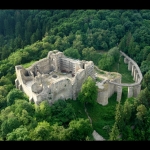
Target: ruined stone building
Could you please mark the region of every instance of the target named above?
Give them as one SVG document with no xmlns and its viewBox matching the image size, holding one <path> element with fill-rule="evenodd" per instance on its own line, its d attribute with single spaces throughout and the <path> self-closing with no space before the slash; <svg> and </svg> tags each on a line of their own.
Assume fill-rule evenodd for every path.
<svg viewBox="0 0 150 150">
<path fill-rule="evenodd" d="M 30 100 L 35 102 L 37 104 L 41 102 L 43 100 L 48 100 L 50 104 L 59 99 L 76 99 L 77 97 L 78 92 L 79 92 L 83 82 L 88 76 L 90 76 L 94 79 L 95 78 L 94 73 L 94 65 L 92 61 L 82 61 L 71 59 L 66 57 L 63 53 L 56 50 L 54 50 L 49 52 L 47 57 L 38 61 L 28 68 L 26 69 L 19 65 L 20 66 L 15 66 L 17 78 L 15 81 L 16 85 L 16 87 L 24 92 L 28 95 Z"/>
<path fill-rule="evenodd" d="M 16 74 L 17 77 L 15 81 L 16 87 L 24 92 L 28 95 L 30 101 L 32 101 L 36 104 L 39 104 L 41 101 L 46 100 L 51 104 L 52 104 L 59 99 L 65 100 L 66 99 L 71 99 L 76 100 L 79 92 L 84 81 L 90 76 L 95 80 L 100 77 L 101 81 L 97 81 L 96 84 L 99 90 L 98 94 L 97 103 L 104 105 L 108 104 L 108 98 L 111 97 L 114 92 L 117 92 L 117 101 L 121 100 L 122 89 L 121 80 L 121 74 L 114 72 L 108 72 L 100 70 L 96 67 L 92 61 L 78 60 L 72 59 L 67 57 L 61 52 L 57 50 L 53 50 L 48 53 L 47 57 L 40 60 L 36 62 L 28 68 L 24 68 L 20 65 L 15 66 Z M 136 85 L 139 85 L 141 81 L 141 75 L 137 69 L 133 69 L 138 73 L 133 73 L 137 77 L 137 81 Z M 130 94 L 130 96 L 133 95 L 134 94 Z"/>
</svg>

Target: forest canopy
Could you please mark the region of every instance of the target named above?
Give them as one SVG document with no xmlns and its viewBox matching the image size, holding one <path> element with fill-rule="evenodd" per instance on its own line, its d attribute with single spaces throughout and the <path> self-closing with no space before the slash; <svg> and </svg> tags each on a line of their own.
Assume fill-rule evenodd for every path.
<svg viewBox="0 0 150 150">
<path fill-rule="evenodd" d="M 112 68 L 113 64 L 118 61 L 119 54 L 119 50 L 123 51 L 135 61 L 137 62 L 146 81 L 149 79 L 148 73 L 150 72 L 150 18 L 150 10 L 146 9 L 129 9 L 121 9 L 113 10 L 95 9 L 78 10 L 70 9 L 59 10 L 52 9 L 48 10 L 15 10 L 11 9 L 7 10 L 0 10 L 0 112 L 0 140 L 39 140 L 43 139 L 50 140 L 85 140 L 89 139 L 89 133 L 91 133 L 91 127 L 88 120 L 76 116 L 72 105 L 65 104 L 64 102 L 58 102 L 51 108 L 47 107 L 47 103 L 43 102 L 39 107 L 35 107 L 34 104 L 28 103 L 28 99 L 22 92 L 15 89 L 15 65 L 30 65 L 31 63 L 47 56 L 48 52 L 56 49 L 62 52 L 67 56 L 72 58 L 84 60 L 91 60 L 101 69 L 108 71 Z M 138 135 L 143 135 L 137 140 L 144 139 L 149 139 L 149 135 L 143 131 L 145 130 L 149 133 L 148 123 L 149 119 L 149 102 L 147 99 L 149 96 L 149 91 L 146 83 L 143 82 L 142 87 L 142 91 L 135 103 L 137 104 L 132 104 L 132 99 L 126 101 L 124 105 L 118 105 L 116 109 L 116 119 L 110 135 L 110 140 L 118 139 L 118 136 L 121 132 L 123 140 L 130 139 L 134 139 Z M 134 123 L 135 133 L 131 133 L 131 127 Z M 117 116 L 121 113 L 124 115 L 121 121 Z M 141 127 L 145 122 L 144 130 L 141 130 Z M 122 130 L 126 128 L 126 135 Z M 60 112 L 60 108 L 65 110 Z M 118 124 L 119 120 L 122 124 Z M 82 130 L 82 134 L 78 133 Z"/>
</svg>

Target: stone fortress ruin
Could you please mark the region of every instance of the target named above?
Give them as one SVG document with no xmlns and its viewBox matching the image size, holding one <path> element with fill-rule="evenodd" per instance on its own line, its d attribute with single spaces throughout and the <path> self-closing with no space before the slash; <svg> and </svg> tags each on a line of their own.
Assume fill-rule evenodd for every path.
<svg viewBox="0 0 150 150">
<path fill-rule="evenodd" d="M 38 104 L 44 100 L 47 100 L 51 104 L 52 104 L 59 99 L 65 100 L 66 99 L 71 99 L 76 100 L 76 99 L 84 81 L 90 76 L 95 80 L 98 87 L 98 96 L 97 101 L 99 104 L 106 105 L 108 104 L 108 98 L 112 96 L 116 91 L 117 95 L 117 101 L 121 101 L 122 90 L 122 86 L 128 86 L 128 97 L 134 96 L 136 97 L 140 91 L 140 84 L 142 79 L 142 75 L 139 68 L 136 63 L 127 56 L 122 52 L 120 52 L 125 58 L 125 63 L 128 63 L 128 70 L 132 70 L 132 74 L 136 82 L 133 84 L 125 84 L 121 83 L 121 74 L 114 72 L 108 72 L 101 70 L 96 67 L 92 61 L 78 60 L 72 59 L 67 57 L 61 52 L 57 50 L 53 50 L 48 53 L 47 57 L 40 60 L 36 62 L 29 67 L 28 68 L 24 68 L 20 65 L 15 66 L 16 74 L 17 77 L 15 81 L 16 88 L 23 91 L 28 96 L 30 101 L 32 101 L 36 104 Z M 99 78 L 100 80 L 96 80 Z"/>
</svg>

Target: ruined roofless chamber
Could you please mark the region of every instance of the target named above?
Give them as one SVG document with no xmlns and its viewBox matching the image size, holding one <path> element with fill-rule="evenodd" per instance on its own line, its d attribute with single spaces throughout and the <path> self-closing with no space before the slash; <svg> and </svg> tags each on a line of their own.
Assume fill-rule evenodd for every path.
<svg viewBox="0 0 150 150">
<path fill-rule="evenodd" d="M 46 100 L 51 104 L 52 104 L 59 99 L 65 100 L 66 99 L 71 99 L 75 100 L 81 88 L 82 84 L 88 76 L 91 76 L 94 80 L 95 78 L 94 65 L 92 61 L 77 60 L 66 57 L 63 53 L 57 50 L 53 50 L 48 53 L 47 57 L 40 60 L 36 62 L 29 67 L 25 69 L 21 65 L 15 66 L 16 74 L 17 77 L 15 81 L 16 87 L 24 92 L 29 96 L 29 100 L 35 102 L 33 103 L 39 104 L 41 101 Z"/>
</svg>

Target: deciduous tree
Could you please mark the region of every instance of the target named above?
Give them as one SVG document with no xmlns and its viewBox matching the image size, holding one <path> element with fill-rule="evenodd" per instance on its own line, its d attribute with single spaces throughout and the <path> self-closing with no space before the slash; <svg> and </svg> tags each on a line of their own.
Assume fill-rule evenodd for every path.
<svg viewBox="0 0 150 150">
<path fill-rule="evenodd" d="M 68 140 L 83 141 L 85 141 L 88 135 L 89 136 L 91 135 L 93 130 L 92 129 L 92 128 L 88 119 L 85 119 L 81 118 L 77 120 L 72 120 L 69 124 L 69 128 L 67 130 L 69 133 L 69 137 L 68 137 L 69 139 Z"/>
<path fill-rule="evenodd" d="M 29 136 L 29 132 L 26 127 L 25 127 L 21 125 L 21 126 L 15 129 L 11 132 L 7 134 L 6 139 L 6 140 L 11 141 L 26 141 L 31 140 Z"/>
<path fill-rule="evenodd" d="M 82 86 L 81 88 L 81 92 L 80 90 L 78 98 L 80 102 L 87 104 L 87 103 L 92 104 L 94 104 L 96 102 L 98 94 L 98 88 L 95 81 L 92 79 L 93 78 L 89 76 L 85 81 Z"/>
<path fill-rule="evenodd" d="M 38 141 L 45 140 L 43 141 L 47 140 L 51 140 L 50 137 L 51 131 L 52 129 L 49 123 L 45 121 L 41 121 L 43 122 L 39 122 L 36 128 L 33 130 L 32 131 L 30 134 L 31 140 Z"/>
<path fill-rule="evenodd" d="M 72 47 L 68 48 L 65 50 L 64 51 L 64 55 L 65 55 L 72 58 L 76 59 L 80 59 L 81 57 L 77 49 L 71 48 Z"/>
<path fill-rule="evenodd" d="M 7 98 L 7 103 L 8 105 L 12 105 L 14 103 L 15 99 L 19 99 L 28 100 L 27 96 L 21 91 L 15 88 L 13 89 L 8 93 Z"/>
</svg>

